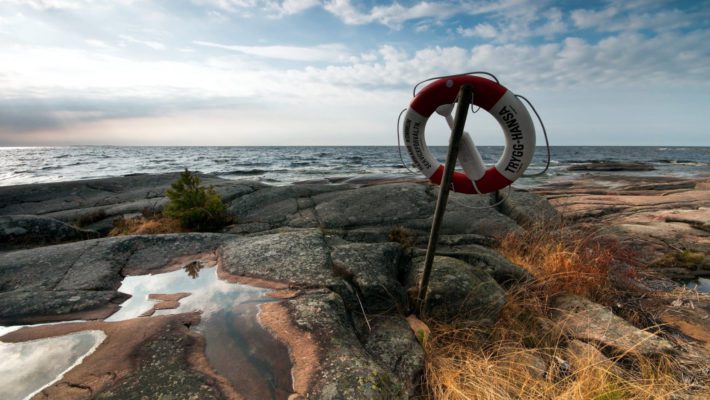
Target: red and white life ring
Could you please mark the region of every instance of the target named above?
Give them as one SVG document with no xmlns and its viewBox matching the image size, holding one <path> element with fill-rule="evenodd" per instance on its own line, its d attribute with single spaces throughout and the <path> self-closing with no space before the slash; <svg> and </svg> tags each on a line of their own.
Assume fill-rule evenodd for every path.
<svg viewBox="0 0 710 400">
<path fill-rule="evenodd" d="M 535 148 L 535 131 L 533 122 L 526 108 L 511 91 L 491 80 L 476 76 L 462 75 L 439 79 L 428 85 L 415 96 L 407 110 L 404 121 L 404 142 L 415 165 L 433 183 L 440 184 L 444 170 L 444 165 L 434 158 L 426 145 L 425 136 L 425 127 L 428 119 L 438 108 L 455 102 L 461 85 L 470 84 L 473 91 L 473 104 L 487 111 L 499 122 L 505 133 L 505 150 L 496 165 L 486 169 L 480 156 L 470 136 L 465 133 L 461 142 L 458 160 L 466 173 L 454 172 L 452 179 L 453 191 L 472 194 L 494 192 L 511 184 L 522 175 L 532 160 Z"/>
</svg>

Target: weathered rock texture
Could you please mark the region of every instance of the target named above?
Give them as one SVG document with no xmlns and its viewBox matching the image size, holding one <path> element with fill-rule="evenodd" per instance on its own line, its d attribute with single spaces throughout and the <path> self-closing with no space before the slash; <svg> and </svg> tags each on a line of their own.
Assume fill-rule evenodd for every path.
<svg viewBox="0 0 710 400">
<path fill-rule="evenodd" d="M 457 259 L 441 256 L 435 256 L 432 271 L 432 278 L 429 284 L 427 302 L 423 312 L 429 317 L 445 321 L 451 321 L 458 318 L 466 318 L 477 321 L 482 325 L 489 325 L 495 322 L 505 302 L 505 292 L 492 277 L 482 270 Z M 415 291 L 423 271 L 424 257 L 412 260 L 412 269 L 407 278 L 407 286 Z"/>
<path fill-rule="evenodd" d="M 390 399 L 407 397 L 407 385 L 403 382 L 389 369 L 390 365 L 380 365 L 372 355 L 363 346 L 349 325 L 347 313 L 341 298 L 334 293 L 326 291 L 314 291 L 302 295 L 294 299 L 285 301 L 285 305 L 291 314 L 294 322 L 300 331 L 313 337 L 318 344 L 318 366 L 310 384 L 309 396 L 320 399 Z M 403 349 L 391 349 L 395 352 Z"/>
<path fill-rule="evenodd" d="M 673 347 L 669 342 L 647 331 L 638 329 L 614 314 L 607 308 L 581 297 L 572 295 L 565 295 L 556 299 L 553 318 L 567 334 L 576 339 L 597 343 L 605 348 L 622 355 L 631 354 L 656 355 L 672 351 Z"/>
<path fill-rule="evenodd" d="M 143 274 L 164 269 L 174 262 L 187 263 L 194 258 L 201 258 L 214 252 L 219 244 L 231 236 L 225 235 L 193 233 L 146 236 L 135 236 L 99 239 L 38 248 L 0 253 L 0 323 L 37 322 L 64 319 L 70 314 L 78 318 L 100 318 L 110 315 L 126 297 L 117 291 L 124 276 L 128 274 Z"/>
<path fill-rule="evenodd" d="M 35 184 L 0 187 L 0 215 L 31 215 L 49 217 L 65 222 L 85 226 L 91 229 L 100 228 L 104 233 L 111 229 L 112 219 L 125 215 L 134 215 L 145 211 L 150 212 L 160 211 L 166 203 L 165 190 L 179 177 L 178 172 L 154 175 L 140 174 L 122 177 L 42 184 Z M 209 175 L 200 175 L 203 184 L 212 185 L 225 200 L 229 201 L 245 193 L 251 192 L 264 186 L 256 182 L 223 180 Z"/>
<path fill-rule="evenodd" d="M 11 215 L 9 216 L 0 216 L 0 250 L 6 250 L 16 248 L 29 247 L 91 239 L 99 236 L 98 232 L 89 230 L 81 229 L 58 220 L 46 217 L 40 217 L 32 215 Z"/>
<path fill-rule="evenodd" d="M 367 312 L 374 313 L 393 311 L 405 312 L 407 308 L 407 300 L 402 285 L 398 279 L 404 266 L 409 260 L 405 258 L 401 247 L 396 243 L 351 243 L 333 247 L 332 255 L 333 267 L 337 274 L 353 284 L 358 290 Z"/>
<path fill-rule="evenodd" d="M 87 226 L 105 233 L 114 217 L 160 210 L 166 201 L 163 191 L 178 174 L 164 174 L 0 188 L 0 219 L 14 236 L 19 225 L 30 223 L 45 226 L 44 233 L 59 241 L 77 242 L 45 246 L 41 235 L 31 240 L 37 248 L 0 252 L 0 324 L 76 319 L 101 319 L 112 313 L 127 296 L 117 291 L 124 276 L 168 271 L 197 261 L 219 265 L 219 276 L 229 281 L 257 283 L 279 290 L 271 294 L 280 300 L 264 305 L 258 319 L 276 338 L 289 346 L 294 368 L 294 393 L 313 399 L 392 399 L 419 396 L 424 364 L 422 348 L 405 319 L 412 307 L 407 290 L 416 286 L 438 188 L 419 181 L 375 182 L 357 179 L 336 184 L 324 182 L 275 187 L 247 181 L 230 181 L 202 175 L 203 183 L 215 186 L 239 221 L 221 233 L 207 234 L 189 233 L 82 240 L 94 234 L 67 224 Z M 483 326 L 493 323 L 504 303 L 504 291 L 497 281 L 506 286 L 530 279 L 529 275 L 492 249 L 501 237 L 526 225 L 523 209 L 534 204 L 538 215 L 555 216 L 540 196 L 515 191 L 503 208 L 490 207 L 493 197 L 452 194 L 443 226 L 439 253 L 451 257 L 437 257 L 432 282 L 428 316 L 445 320 L 464 317 Z M 175 398 L 235 396 L 228 382 L 190 360 L 190 367 L 181 364 L 194 355 L 200 338 L 172 323 L 152 332 L 130 348 L 133 366 L 90 387 L 87 393 L 100 398 L 140 398 L 149 392 Z M 86 324 L 110 333 L 115 325 L 90 321 Z M 66 381 L 73 383 L 78 375 L 68 374 Z M 144 316 L 146 321 L 164 317 Z"/>
<path fill-rule="evenodd" d="M 585 179 L 554 182 L 536 189 L 536 193 L 544 195 L 566 219 L 567 223 L 591 225 L 599 229 L 600 233 L 615 239 L 628 248 L 636 250 L 635 258 L 642 263 L 649 264 L 660 261 L 669 254 L 687 251 L 704 255 L 710 254 L 710 232 L 707 225 L 710 220 L 710 181 L 706 178 L 596 176 Z M 705 275 L 704 269 L 698 262 L 695 275 Z"/>
</svg>

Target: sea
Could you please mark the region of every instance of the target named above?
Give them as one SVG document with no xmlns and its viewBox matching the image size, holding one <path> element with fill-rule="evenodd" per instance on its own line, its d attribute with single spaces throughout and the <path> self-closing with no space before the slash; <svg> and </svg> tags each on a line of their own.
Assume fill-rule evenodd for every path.
<svg viewBox="0 0 710 400">
<path fill-rule="evenodd" d="M 79 180 L 120 176 L 141 173 L 161 173 L 188 170 L 212 174 L 228 179 L 250 179 L 274 185 L 286 185 L 294 182 L 365 176 L 382 177 L 405 177 L 418 176 L 404 147 L 385 146 L 207 147 L 142 147 L 120 146 L 64 146 L 60 147 L 0 147 L 0 186 Z M 601 146 L 554 146 L 550 148 L 551 158 L 549 170 L 541 176 L 518 179 L 516 187 L 534 187 L 556 178 L 590 174 L 585 171 L 568 171 L 569 165 L 596 162 L 639 162 L 654 167 L 653 171 L 627 172 L 604 172 L 604 174 L 683 176 L 693 176 L 710 173 L 710 147 L 653 147 Z M 538 147 L 527 175 L 541 171 L 546 165 L 547 156 L 546 147 Z M 478 146 L 486 164 L 495 164 L 504 149 L 500 146 Z M 434 146 L 429 149 L 442 162 L 446 159 L 447 146 Z"/>
</svg>

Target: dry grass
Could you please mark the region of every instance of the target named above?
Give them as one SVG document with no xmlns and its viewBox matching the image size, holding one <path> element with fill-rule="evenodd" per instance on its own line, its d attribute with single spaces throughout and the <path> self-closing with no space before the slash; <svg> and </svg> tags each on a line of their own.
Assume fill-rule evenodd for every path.
<svg viewBox="0 0 710 400">
<path fill-rule="evenodd" d="M 396 226 L 391 229 L 388 235 L 388 240 L 392 242 L 396 242 L 401 244 L 404 249 L 409 249 L 415 246 L 415 238 L 412 232 L 406 228 L 402 226 Z"/>
<path fill-rule="evenodd" d="M 86 227 L 96 222 L 100 221 L 104 219 L 108 216 L 104 209 L 99 209 L 82 215 L 75 221 L 75 225 L 81 228 Z"/>
<path fill-rule="evenodd" d="M 550 300 L 560 293 L 571 292 L 597 300 L 615 297 L 608 278 L 608 271 L 616 261 L 629 257 L 629 253 L 612 243 L 599 241 L 593 233 L 581 233 L 568 230 L 539 227 L 521 235 L 507 237 L 501 243 L 499 251 L 515 263 L 524 267 L 536 277 L 535 282 L 509 291 L 507 303 L 494 327 L 482 330 L 468 323 L 432 324 L 432 333 L 424 345 L 427 356 L 426 378 L 429 398 L 440 400 L 478 399 L 484 400 L 527 399 L 613 400 L 620 399 L 669 399 L 690 387 L 683 380 L 673 359 L 665 356 L 645 357 L 639 355 L 611 358 L 604 357 L 594 347 L 586 346 L 589 351 L 570 351 L 568 339 L 548 316 Z"/>
<path fill-rule="evenodd" d="M 530 229 L 521 234 L 511 234 L 503 239 L 498 250 L 511 261 L 529 271 L 539 283 L 544 284 L 547 293 L 551 295 L 564 292 L 577 294 L 594 299 L 606 298 L 610 290 L 608 274 L 614 263 L 620 260 L 627 261 L 633 259 L 631 252 L 613 241 L 599 237 L 594 230 L 568 229 L 561 227 L 538 226 Z"/>
<path fill-rule="evenodd" d="M 439 400 L 479 399 L 483 400 L 528 399 L 610 400 L 623 399 L 669 399 L 689 387 L 676 372 L 679 370 L 673 359 L 667 356 L 649 357 L 642 356 L 607 358 L 593 348 L 589 351 L 575 353 L 568 349 L 568 340 L 545 314 L 545 301 L 537 296 L 542 287 L 532 285 L 509 294 L 509 301 L 495 327 L 483 331 L 469 324 L 434 325 L 425 346 L 427 357 L 426 378 L 431 398 Z"/>
<path fill-rule="evenodd" d="M 156 216 L 152 218 L 141 217 L 131 218 L 118 218 L 113 221 L 114 228 L 109 232 L 108 236 L 138 235 L 145 234 L 161 234 L 168 233 L 185 232 L 181 225 L 179 220 L 160 216 Z"/>
</svg>

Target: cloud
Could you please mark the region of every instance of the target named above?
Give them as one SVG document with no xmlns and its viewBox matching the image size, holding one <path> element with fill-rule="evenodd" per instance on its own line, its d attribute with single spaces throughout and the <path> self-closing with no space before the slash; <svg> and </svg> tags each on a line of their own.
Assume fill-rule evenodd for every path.
<svg viewBox="0 0 710 400">
<path fill-rule="evenodd" d="M 321 4 L 321 0 L 285 0 L 281 2 L 277 2 L 270 4 L 268 8 L 276 13 L 277 16 L 283 16 L 295 14 L 302 12 L 313 7 L 317 6 Z"/>
<path fill-rule="evenodd" d="M 568 27 L 565 21 L 563 12 L 557 8 L 542 9 L 539 3 L 532 3 L 518 4 L 501 2 L 498 9 L 491 9 L 486 16 L 486 22 L 480 23 L 468 28 L 459 26 L 456 33 L 464 37 L 476 37 L 499 43 L 514 42 L 534 37 L 550 37 L 568 32 Z"/>
<path fill-rule="evenodd" d="M 462 8 L 462 3 L 442 2 L 431 2 L 425 1 L 419 2 L 410 6 L 404 6 L 397 2 L 394 2 L 388 5 L 381 5 L 373 6 L 369 11 L 363 12 L 359 11 L 349 0 L 332 0 L 324 4 L 324 9 L 340 19 L 345 23 L 351 25 L 361 25 L 376 22 L 394 29 L 400 29 L 403 23 L 410 20 L 425 18 L 430 18 L 439 20 L 448 18 L 460 12 Z"/>
<path fill-rule="evenodd" d="M 522 0 L 496 0 L 485 2 L 468 0 L 420 1 L 405 6 L 396 0 L 387 4 L 378 4 L 366 9 L 356 5 L 350 0 L 244 0 L 192 0 L 197 4 L 210 6 L 233 13 L 243 13 L 249 10 L 262 10 L 273 17 L 282 17 L 299 13 L 314 7 L 321 7 L 348 25 L 361 25 L 373 23 L 378 23 L 393 29 L 401 29 L 405 22 L 418 19 L 433 19 L 438 21 L 447 19 L 457 14 L 465 14 L 474 15 L 512 7 L 518 7 L 522 4 Z"/>
<path fill-rule="evenodd" d="M 91 1 L 71 0 L 0 0 L 0 3 L 11 3 L 28 6 L 40 10 L 65 9 L 78 9 Z"/>
<path fill-rule="evenodd" d="M 192 0 L 194 4 L 201 5 L 208 5 L 227 11 L 235 11 L 239 9 L 250 8 L 256 7 L 260 2 L 256 0 Z"/>
<path fill-rule="evenodd" d="M 646 2 L 642 1 L 614 4 L 598 10 L 584 9 L 578 9 L 570 11 L 570 17 L 576 27 L 580 29 L 589 29 L 601 32 L 637 31 L 648 30 L 660 32 L 690 27 L 698 23 L 702 24 L 710 16 L 710 12 L 702 9 L 698 10 L 684 10 L 662 7 L 663 5 L 657 2 Z"/>
<path fill-rule="evenodd" d="M 113 47 L 100 40 L 94 39 L 86 39 L 84 42 L 88 45 L 96 48 L 100 48 L 105 49 L 111 48 Z"/>
<path fill-rule="evenodd" d="M 458 27 L 457 32 L 461 35 L 465 37 L 495 38 L 498 34 L 498 32 L 494 26 L 488 23 L 484 23 L 482 24 L 478 24 L 472 28 L 466 28 Z"/>
<path fill-rule="evenodd" d="M 194 41 L 199 57 L 191 56 L 192 61 L 163 59 L 151 60 L 133 59 L 129 56 L 60 48 L 29 46 L 15 46 L 3 49 L 0 67 L 0 86 L 7 98 L 33 96 L 39 98 L 72 96 L 169 98 L 175 96 L 246 98 L 283 91 L 282 86 L 289 88 L 300 87 L 295 93 L 335 93 L 341 85 L 367 88 L 408 86 L 426 77 L 469 70 L 475 65 L 479 69 L 495 71 L 505 79 L 527 86 L 624 85 L 629 86 L 665 85 L 669 83 L 705 83 L 710 75 L 710 56 L 706 44 L 710 39 L 710 30 L 698 30 L 684 33 L 669 31 L 651 37 L 631 32 L 622 32 L 594 42 L 578 37 L 569 37 L 559 43 L 525 44 L 482 44 L 467 48 L 460 46 L 429 46 L 413 52 L 394 45 L 382 45 L 375 51 L 365 51 L 358 55 L 352 54 L 344 45 L 335 43 L 309 47 L 281 45 L 267 46 L 228 45 L 204 41 Z M 293 65 L 289 68 L 269 64 L 270 60 L 298 61 L 307 65 Z M 200 54 L 205 47 L 227 50 L 224 54 Z"/>
<path fill-rule="evenodd" d="M 148 47 L 152 49 L 161 51 L 166 49 L 165 45 L 159 42 L 155 41 L 143 40 L 137 39 L 129 35 L 121 34 L 123 35 L 119 35 L 119 38 L 127 42 L 138 44 Z"/>
<path fill-rule="evenodd" d="M 601 10 L 578 9 L 571 12 L 571 18 L 577 28 L 584 29 L 598 27 L 609 22 L 609 20 L 617 15 L 621 11 L 617 8 L 612 6 Z"/>
<path fill-rule="evenodd" d="M 390 46 L 382 46 L 378 60 L 352 63 L 345 65 L 306 69 L 307 80 L 319 80 L 341 85 L 361 85 L 369 87 L 411 85 L 427 77 L 470 70 L 474 64 L 477 69 L 495 71 L 502 80 L 516 87 L 531 88 L 616 87 L 663 87 L 669 85 L 683 85 L 692 86 L 701 82 L 705 84 L 710 73 L 710 53 L 705 50 L 705 44 L 710 38 L 710 31 L 697 31 L 683 34 L 667 32 L 650 38 L 637 33 L 624 33 L 606 38 L 596 43 L 579 38 L 570 37 L 561 42 L 533 45 L 505 44 L 501 45 L 485 44 L 466 49 L 459 47 L 431 47 L 419 50 L 411 54 Z"/>
<path fill-rule="evenodd" d="M 231 13 L 240 13 L 244 15 L 246 11 L 254 9 L 260 9 L 266 11 L 271 17 L 281 17 L 299 13 L 311 8 L 322 4 L 322 0 L 228 0 L 193 0 L 193 3 L 200 5 L 207 5 Z"/>
<path fill-rule="evenodd" d="M 193 44 L 201 46 L 222 49 L 264 58 L 304 62 L 318 62 L 322 61 L 339 62 L 348 58 L 349 55 L 345 46 L 341 44 L 326 44 L 310 47 L 288 46 L 279 45 L 269 46 L 252 46 L 228 45 L 205 41 L 193 41 Z"/>
</svg>

